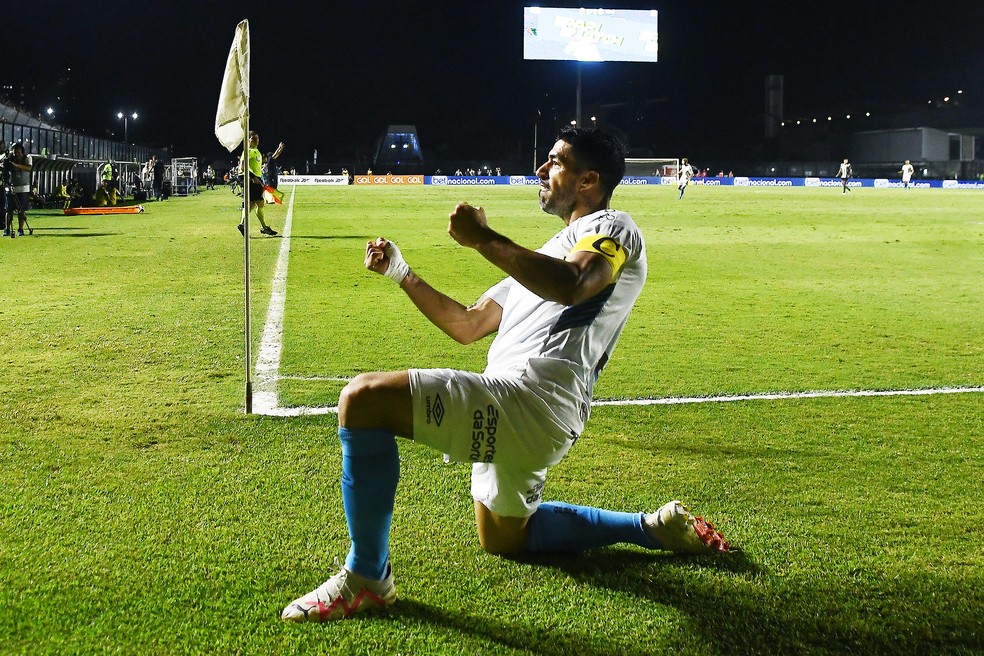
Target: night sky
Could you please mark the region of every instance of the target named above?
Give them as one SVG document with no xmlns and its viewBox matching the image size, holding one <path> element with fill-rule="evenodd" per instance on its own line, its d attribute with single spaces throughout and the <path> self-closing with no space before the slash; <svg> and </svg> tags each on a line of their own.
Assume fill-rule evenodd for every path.
<svg viewBox="0 0 984 656">
<path fill-rule="evenodd" d="M 173 155 L 213 158 L 225 154 L 212 133 L 218 90 L 236 23 L 249 18 L 252 43 L 252 126 L 261 131 L 264 151 L 285 140 L 287 164 L 310 158 L 316 147 L 322 162 L 351 160 L 356 154 L 369 152 L 389 124 L 416 124 L 426 157 L 519 158 L 530 163 L 534 118 L 539 110 L 541 138 L 574 117 L 576 63 L 522 60 L 522 7 L 534 1 L 444 2 L 183 2 L 84 4 L 39 0 L 17 6 L 16 19 L 6 14 L 6 66 L 0 69 L 0 83 L 30 86 L 29 102 L 56 108 L 55 121 L 95 136 L 123 135 L 117 111 L 139 111 L 140 118 L 129 123 L 130 142 L 173 148 Z M 716 2 L 654 1 L 650 3 L 539 3 L 544 6 L 585 6 L 659 10 L 660 63 L 581 64 L 585 120 L 599 104 L 610 105 L 609 117 L 630 135 L 630 147 L 666 155 L 735 150 L 761 136 L 765 75 L 784 74 L 786 116 L 845 109 L 860 113 L 902 104 L 915 105 L 963 90 L 965 103 L 980 103 L 984 92 L 984 2 Z"/>
</svg>

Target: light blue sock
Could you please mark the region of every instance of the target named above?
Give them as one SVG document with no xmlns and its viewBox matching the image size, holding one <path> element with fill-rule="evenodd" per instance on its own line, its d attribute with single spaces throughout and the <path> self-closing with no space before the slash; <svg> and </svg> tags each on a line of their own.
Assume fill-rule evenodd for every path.
<svg viewBox="0 0 984 656">
<path fill-rule="evenodd" d="M 527 525 L 527 551 L 531 553 L 577 551 L 623 543 L 635 544 L 650 549 L 660 548 L 643 527 L 643 514 L 611 511 L 592 507 L 577 506 L 560 502 L 547 502 L 541 504 Z"/>
<path fill-rule="evenodd" d="M 342 469 L 341 482 L 343 503 L 351 541 L 350 551 L 346 559 L 346 568 L 368 578 L 382 580 L 385 576 L 389 558 L 388 540 L 399 473 L 399 455 L 394 434 L 386 431 L 367 429 L 349 429 L 341 426 L 338 431 L 342 454 Z"/>
</svg>

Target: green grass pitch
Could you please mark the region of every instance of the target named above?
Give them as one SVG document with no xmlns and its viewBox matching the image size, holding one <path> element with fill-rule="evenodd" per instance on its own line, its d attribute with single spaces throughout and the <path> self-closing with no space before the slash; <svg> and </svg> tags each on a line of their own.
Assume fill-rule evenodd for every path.
<svg viewBox="0 0 984 656">
<path fill-rule="evenodd" d="M 723 558 L 685 558 L 623 546 L 569 557 L 510 560 L 485 555 L 475 538 L 466 467 L 446 465 L 427 448 L 401 442 L 402 473 L 391 545 L 400 601 L 388 612 L 323 626 L 286 626 L 278 618 L 283 605 L 327 579 L 347 549 L 334 414 L 294 417 L 244 416 L 242 241 L 236 229 L 239 199 L 223 189 L 149 205 L 143 215 L 68 217 L 41 211 L 30 214 L 34 235 L 0 243 L 0 654 L 580 654 L 971 654 L 984 652 L 984 394 L 819 398 L 596 408 L 583 437 L 548 479 L 547 498 L 627 510 L 647 510 L 679 497 L 716 523 L 740 551 Z M 632 214 L 647 237 L 650 278 L 595 395 L 604 399 L 670 398 L 808 391 L 964 388 L 984 386 L 984 195 L 973 191 L 942 191 L 690 188 L 681 202 L 671 188 L 618 188 L 613 205 Z M 361 268 L 365 240 L 382 234 L 397 241 L 411 266 L 433 285 L 468 304 L 500 277 L 496 269 L 446 236 L 446 217 L 459 199 L 486 206 L 491 225 L 525 246 L 537 247 L 562 225 L 536 206 L 536 188 L 300 188 L 295 189 L 278 395 L 281 407 L 333 406 L 345 378 L 368 370 L 439 366 L 482 369 L 488 341 L 462 348 L 425 321 L 392 283 Z M 253 354 L 257 351 L 282 238 L 260 238 L 253 220 Z M 273 228 L 283 227 L 287 205 L 267 210 Z"/>
</svg>

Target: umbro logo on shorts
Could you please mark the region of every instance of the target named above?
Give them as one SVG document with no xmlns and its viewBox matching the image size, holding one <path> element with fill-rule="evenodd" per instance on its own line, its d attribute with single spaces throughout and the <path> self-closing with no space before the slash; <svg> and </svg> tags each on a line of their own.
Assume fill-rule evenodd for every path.
<svg viewBox="0 0 984 656">
<path fill-rule="evenodd" d="M 425 398 L 426 410 L 426 422 L 431 423 L 432 419 L 437 426 L 440 427 L 445 413 L 445 411 L 442 400 L 439 394 L 436 394 L 433 403 L 430 396 Z"/>
</svg>

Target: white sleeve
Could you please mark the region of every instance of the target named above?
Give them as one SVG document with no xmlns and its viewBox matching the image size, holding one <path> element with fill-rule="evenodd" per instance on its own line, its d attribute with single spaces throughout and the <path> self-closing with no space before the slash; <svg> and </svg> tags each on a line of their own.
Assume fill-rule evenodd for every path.
<svg viewBox="0 0 984 656">
<path fill-rule="evenodd" d="M 496 303 L 501 307 L 505 307 L 506 299 L 511 288 L 514 282 L 514 278 L 510 277 L 501 281 L 487 290 L 483 295 Z"/>
</svg>

